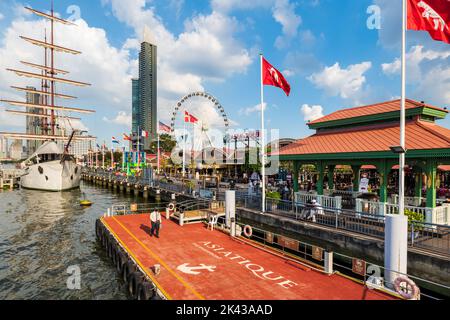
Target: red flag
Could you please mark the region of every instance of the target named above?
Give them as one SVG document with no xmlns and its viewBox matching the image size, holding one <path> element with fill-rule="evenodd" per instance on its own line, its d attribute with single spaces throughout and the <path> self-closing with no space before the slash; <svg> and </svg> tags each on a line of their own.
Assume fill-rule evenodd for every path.
<svg viewBox="0 0 450 320">
<path fill-rule="evenodd" d="M 288 97 L 290 93 L 290 86 L 289 84 L 284 77 L 281 72 L 280 72 L 276 69 L 268 62 L 263 57 L 262 59 L 263 63 L 262 68 L 262 74 L 263 84 L 265 85 L 269 85 L 281 88 L 285 92 Z"/>
<path fill-rule="evenodd" d="M 127 141 L 131 141 L 132 140 L 131 137 L 124 133 L 123 134 L 123 140 Z"/>
<path fill-rule="evenodd" d="M 160 121 L 159 122 L 159 131 L 162 131 L 167 133 L 171 133 L 171 128 L 167 125 Z"/>
<path fill-rule="evenodd" d="M 184 118 L 185 122 L 190 123 L 194 123 L 198 122 L 198 119 L 191 114 L 186 111 L 185 112 L 185 116 Z"/>
<path fill-rule="evenodd" d="M 407 28 L 411 30 L 423 30 L 428 32 L 434 40 L 442 41 L 450 44 L 450 1 L 444 0 L 408 0 L 408 9 Z"/>
</svg>

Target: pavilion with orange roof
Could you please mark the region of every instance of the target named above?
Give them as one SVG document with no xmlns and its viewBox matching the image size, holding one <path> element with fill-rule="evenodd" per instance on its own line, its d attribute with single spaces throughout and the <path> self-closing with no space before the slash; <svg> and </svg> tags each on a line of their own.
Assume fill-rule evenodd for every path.
<svg viewBox="0 0 450 320">
<path fill-rule="evenodd" d="M 294 192 L 299 190 L 298 179 L 300 166 L 307 164 L 315 166 L 318 173 L 316 188 L 319 195 L 323 195 L 325 174 L 328 174 L 328 187 L 333 190 L 334 178 L 334 172 L 337 165 L 350 165 L 353 171 L 354 191 L 359 189 L 358 183 L 361 167 L 369 165 L 377 168 L 380 179 L 380 187 L 379 192 L 380 202 L 387 202 L 387 177 L 389 173 L 396 165 L 398 170 L 398 154 L 393 153 L 390 147 L 399 145 L 400 129 L 399 125 L 400 113 L 400 99 L 386 102 L 340 110 L 308 123 L 309 129 L 315 129 L 316 133 L 306 138 L 298 140 L 276 152 L 272 152 L 272 156 L 278 155 L 280 161 L 292 161 L 294 169 L 293 175 L 294 185 Z M 425 103 L 406 99 L 406 163 L 415 176 L 416 188 L 416 196 L 421 196 L 423 178 L 426 185 L 426 206 L 430 208 L 436 207 L 436 178 L 438 166 L 450 164 L 450 130 L 436 124 L 436 120 L 444 119 L 448 112 L 446 108 L 440 108 Z"/>
</svg>

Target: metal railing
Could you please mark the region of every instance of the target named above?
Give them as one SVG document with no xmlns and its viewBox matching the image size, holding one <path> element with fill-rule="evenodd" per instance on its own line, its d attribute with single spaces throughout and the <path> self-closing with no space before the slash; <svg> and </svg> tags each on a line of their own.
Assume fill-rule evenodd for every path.
<svg viewBox="0 0 450 320">
<path fill-rule="evenodd" d="M 168 203 L 162 202 L 157 203 L 130 203 L 116 204 L 109 208 L 105 216 L 129 215 L 130 214 L 150 214 L 153 210 L 161 211 L 165 211 L 166 207 L 167 207 Z"/>
<path fill-rule="evenodd" d="M 385 225 L 385 216 L 353 211 L 344 209 L 338 210 L 321 206 L 313 208 L 305 205 L 289 201 L 267 198 L 265 207 L 267 213 L 329 227 L 374 237 L 380 239 L 384 239 Z M 448 255 L 450 255 L 450 226 L 434 224 L 425 222 L 411 221 L 408 226 L 409 233 L 408 244 L 410 246 Z M 236 206 L 239 207 L 259 211 L 261 210 L 261 197 L 256 197 L 247 196 L 236 198 Z"/>
<path fill-rule="evenodd" d="M 376 264 L 368 262 L 362 259 L 345 255 L 337 252 L 333 252 L 333 270 L 357 280 L 361 280 L 361 284 L 370 288 L 387 289 L 393 291 L 393 283 L 391 279 L 400 276 L 404 276 L 413 280 L 420 289 L 421 297 L 434 300 L 439 300 L 450 296 L 450 287 L 445 285 L 430 281 L 419 277 L 390 270 Z M 265 230 L 252 226 L 252 233 L 250 237 L 245 237 L 258 243 L 265 248 L 274 249 L 287 258 L 299 258 L 307 263 L 312 263 L 312 267 L 321 272 L 324 272 L 325 255 L 326 251 L 324 248 L 279 234 L 274 232 Z M 243 232 L 244 224 L 236 222 L 236 236 L 243 237 Z M 355 262 L 359 263 L 359 270 L 354 269 Z"/>
</svg>

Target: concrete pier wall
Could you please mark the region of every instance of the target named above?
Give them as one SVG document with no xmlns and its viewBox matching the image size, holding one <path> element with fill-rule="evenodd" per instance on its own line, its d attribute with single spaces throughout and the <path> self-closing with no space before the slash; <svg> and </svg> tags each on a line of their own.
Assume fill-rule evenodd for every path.
<svg viewBox="0 0 450 320">
<path fill-rule="evenodd" d="M 262 229 L 279 233 L 292 238 L 323 247 L 328 251 L 331 251 L 354 257 L 358 257 L 375 264 L 382 266 L 384 265 L 384 242 L 379 239 L 335 229 L 324 227 L 269 214 L 264 214 L 240 208 L 237 208 L 237 216 L 245 222 Z M 413 248 L 409 248 L 408 253 L 408 274 L 432 281 L 450 286 L 450 260 L 440 255 L 425 254 L 419 250 Z"/>
</svg>

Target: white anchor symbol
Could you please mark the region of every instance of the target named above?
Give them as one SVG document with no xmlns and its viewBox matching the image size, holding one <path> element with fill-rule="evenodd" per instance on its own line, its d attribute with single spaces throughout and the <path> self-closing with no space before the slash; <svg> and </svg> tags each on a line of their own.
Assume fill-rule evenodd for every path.
<svg viewBox="0 0 450 320">
<path fill-rule="evenodd" d="M 184 263 L 184 264 L 178 266 L 177 269 L 178 270 L 182 272 L 187 274 L 191 274 L 196 275 L 201 273 L 197 271 L 192 271 L 195 270 L 207 270 L 210 272 L 211 272 L 215 271 L 216 267 L 217 266 L 208 266 L 204 264 L 200 264 L 199 266 L 194 266 L 190 267 L 188 263 Z"/>
</svg>

